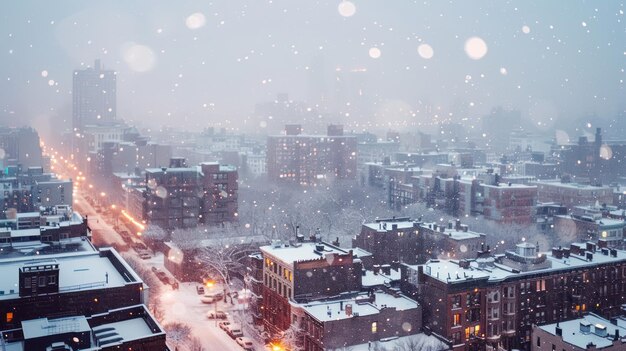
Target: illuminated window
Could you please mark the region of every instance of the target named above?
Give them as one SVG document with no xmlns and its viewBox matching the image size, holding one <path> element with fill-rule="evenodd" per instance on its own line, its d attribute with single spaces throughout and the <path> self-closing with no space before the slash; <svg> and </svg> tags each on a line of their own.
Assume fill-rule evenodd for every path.
<svg viewBox="0 0 626 351">
<path fill-rule="evenodd" d="M 468 340 L 470 336 L 470 327 L 466 327 L 465 330 L 465 339 Z"/>
<path fill-rule="evenodd" d="M 11 323 L 13 320 L 14 316 L 13 312 L 7 312 L 6 315 L 6 321 L 7 323 Z"/>
<path fill-rule="evenodd" d="M 372 322 L 371 327 L 371 332 L 373 333 L 377 333 L 377 322 Z"/>
<path fill-rule="evenodd" d="M 453 326 L 457 326 L 460 325 L 461 321 L 461 317 L 460 313 L 457 313 L 453 315 Z"/>
</svg>

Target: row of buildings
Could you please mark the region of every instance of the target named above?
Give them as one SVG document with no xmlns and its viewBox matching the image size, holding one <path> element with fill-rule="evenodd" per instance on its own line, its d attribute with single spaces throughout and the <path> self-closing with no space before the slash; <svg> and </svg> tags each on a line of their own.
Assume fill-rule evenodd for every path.
<svg viewBox="0 0 626 351">
<path fill-rule="evenodd" d="M 70 350 L 168 350 L 165 332 L 146 307 L 149 288 L 113 248 L 96 250 L 90 241 L 90 231 L 87 220 L 68 206 L 57 206 L 40 212 L 17 213 L 0 222 L 0 296 L 0 346 L 3 350 L 26 351 Z"/>
<path fill-rule="evenodd" d="M 401 218 L 385 220 L 365 225 L 350 250 L 312 238 L 307 241 L 300 235 L 287 243 L 275 241 L 261 248 L 260 254 L 250 256 L 250 269 L 254 291 L 262 297 L 255 313 L 266 329 L 281 337 L 295 330 L 298 336 L 296 343 L 304 350 L 323 350 L 372 344 L 390 338 L 432 335 L 442 342 L 440 349 L 467 350 L 544 350 L 553 344 L 568 350 L 581 343 L 562 332 L 578 325 L 565 321 L 589 319 L 598 321 L 592 330 L 588 327 L 582 335 L 592 334 L 601 339 L 586 341 L 582 349 L 588 349 L 589 342 L 598 347 L 622 344 L 620 337 L 605 330 L 625 324 L 622 318 L 626 295 L 626 251 L 609 247 L 604 239 L 555 247 L 550 250 L 529 242 L 521 242 L 512 250 L 494 254 L 484 243 L 484 236 L 470 232 L 460 222 L 439 228 Z M 404 254 L 390 235 L 404 239 L 408 236 L 425 237 L 424 241 L 401 241 L 400 247 L 411 247 L 414 253 L 426 252 L 424 256 Z M 429 252 L 423 244 L 438 241 L 436 252 Z M 367 244 L 371 252 L 359 246 Z M 405 258 L 416 257 L 411 264 Z"/>
</svg>

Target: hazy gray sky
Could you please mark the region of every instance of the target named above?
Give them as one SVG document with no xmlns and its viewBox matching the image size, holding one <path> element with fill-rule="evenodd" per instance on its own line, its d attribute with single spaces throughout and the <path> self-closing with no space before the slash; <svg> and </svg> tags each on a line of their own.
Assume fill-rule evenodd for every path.
<svg viewBox="0 0 626 351">
<path fill-rule="evenodd" d="M 119 117 L 157 126 L 161 124 L 199 126 L 222 123 L 235 127 L 253 111 L 256 102 L 273 100 L 276 93 L 287 92 L 294 99 L 316 103 L 322 93 L 326 94 L 326 111 L 339 112 L 352 124 L 403 122 L 408 118 L 428 120 L 423 106 L 441 107 L 442 113 L 455 112 L 458 117 L 480 116 L 496 105 L 520 109 L 524 117 L 553 126 L 546 117 L 575 118 L 585 115 L 613 116 L 625 108 L 626 21 L 622 1 L 451 1 L 351 0 L 357 11 L 349 18 L 339 13 L 340 1 L 253 0 L 179 1 L 21 1 L 0 2 L 0 122 L 16 125 L 32 122 L 58 128 L 63 120 L 70 121 L 72 70 L 92 64 L 99 57 L 105 66 L 118 71 L 118 105 Z M 352 97 L 347 89 L 364 86 L 363 93 L 370 105 L 372 114 L 365 114 L 346 104 Z M 480 37 L 488 49 L 481 59 L 471 59 L 463 48 L 470 37 Z"/>
</svg>

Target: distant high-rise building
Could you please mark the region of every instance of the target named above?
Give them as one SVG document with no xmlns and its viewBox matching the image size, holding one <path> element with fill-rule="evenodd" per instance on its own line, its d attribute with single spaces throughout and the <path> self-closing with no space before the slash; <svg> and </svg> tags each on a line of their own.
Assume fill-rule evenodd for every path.
<svg viewBox="0 0 626 351">
<path fill-rule="evenodd" d="M 82 131 L 85 125 L 97 124 L 113 121 L 116 117 L 116 72 L 112 70 L 104 70 L 100 64 L 100 60 L 96 60 L 93 67 L 74 71 L 73 84 L 73 131 Z"/>
</svg>

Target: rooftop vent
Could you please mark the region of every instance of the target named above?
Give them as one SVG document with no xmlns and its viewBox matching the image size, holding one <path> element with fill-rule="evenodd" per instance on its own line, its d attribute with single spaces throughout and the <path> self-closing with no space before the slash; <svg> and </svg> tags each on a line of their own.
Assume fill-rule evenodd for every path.
<svg viewBox="0 0 626 351">
<path fill-rule="evenodd" d="M 595 324 L 594 329 L 594 334 L 595 334 L 601 337 L 605 337 L 608 335 L 606 326 L 598 323 L 599 324 Z"/>
<path fill-rule="evenodd" d="M 585 320 L 584 320 L 580 322 L 580 332 L 585 333 L 590 333 L 591 331 L 591 323 L 590 323 Z"/>
</svg>

